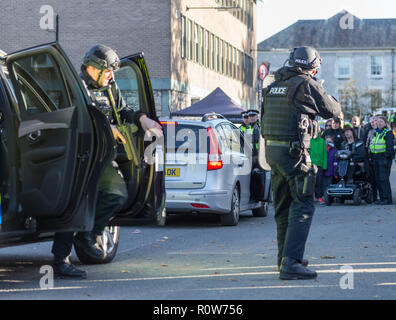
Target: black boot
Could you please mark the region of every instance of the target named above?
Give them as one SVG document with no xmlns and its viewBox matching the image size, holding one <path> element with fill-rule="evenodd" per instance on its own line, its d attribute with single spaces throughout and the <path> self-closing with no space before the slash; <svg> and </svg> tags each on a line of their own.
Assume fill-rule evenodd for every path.
<svg viewBox="0 0 396 320">
<path fill-rule="evenodd" d="M 74 245 L 78 247 L 82 250 L 83 250 L 85 254 L 94 259 L 104 259 L 105 254 L 96 241 L 96 236 L 91 232 L 78 232 L 74 238 Z"/>
<path fill-rule="evenodd" d="M 292 258 L 286 257 L 284 257 L 280 268 L 280 279 L 285 280 L 311 279 L 315 279 L 317 277 L 317 273 L 314 271 L 309 270 L 309 269 L 304 266 L 297 260 Z"/>
<path fill-rule="evenodd" d="M 302 259 L 300 263 L 301 263 L 302 266 L 307 267 L 309 263 L 310 262 L 306 259 Z M 280 271 L 280 267 L 281 263 L 282 262 L 278 263 L 277 271 Z"/>
<path fill-rule="evenodd" d="M 65 258 L 57 258 L 55 257 L 53 265 L 54 273 L 54 275 L 60 278 L 66 278 L 83 279 L 87 278 L 87 272 L 83 270 L 78 269 L 70 262 L 69 257 Z"/>
</svg>

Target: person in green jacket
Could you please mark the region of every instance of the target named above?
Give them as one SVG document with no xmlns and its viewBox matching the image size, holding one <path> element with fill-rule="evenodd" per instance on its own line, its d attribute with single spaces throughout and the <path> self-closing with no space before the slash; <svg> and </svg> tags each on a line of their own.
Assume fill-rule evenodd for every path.
<svg viewBox="0 0 396 320">
<path fill-rule="evenodd" d="M 315 190 L 315 197 L 320 203 L 324 203 L 324 200 L 322 199 L 324 191 L 322 187 L 323 183 L 322 184 L 323 171 L 327 169 L 327 156 L 326 143 L 324 139 L 319 134 L 318 137 L 314 139 L 311 139 L 310 157 L 313 164 L 317 166 L 318 170 L 316 177 Z"/>
</svg>

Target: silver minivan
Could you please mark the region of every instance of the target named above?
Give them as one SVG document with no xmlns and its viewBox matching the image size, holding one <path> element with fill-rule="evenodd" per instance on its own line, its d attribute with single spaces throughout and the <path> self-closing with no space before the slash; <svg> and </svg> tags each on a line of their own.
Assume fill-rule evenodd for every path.
<svg viewBox="0 0 396 320">
<path fill-rule="evenodd" d="M 182 213 L 191 212 L 220 214 L 222 225 L 234 226 L 238 224 L 240 212 L 251 210 L 254 216 L 266 216 L 268 211 L 268 202 L 270 198 L 270 175 L 268 171 L 264 173 L 265 182 L 264 201 L 253 200 L 251 194 L 252 152 L 251 145 L 235 125 L 220 115 L 207 114 L 200 121 L 171 119 L 161 122 L 165 131 L 166 158 L 165 169 L 166 207 L 167 213 Z"/>
</svg>

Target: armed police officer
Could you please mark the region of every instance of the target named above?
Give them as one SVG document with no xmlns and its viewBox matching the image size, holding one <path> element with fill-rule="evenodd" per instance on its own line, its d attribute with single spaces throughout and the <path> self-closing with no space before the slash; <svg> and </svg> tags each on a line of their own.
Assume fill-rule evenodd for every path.
<svg viewBox="0 0 396 320">
<path fill-rule="evenodd" d="M 116 118 L 118 117 L 123 121 L 135 124 L 150 136 L 162 137 L 162 127 L 142 112 L 136 112 L 126 104 L 122 97 L 121 92 L 114 81 L 114 73 L 120 66 L 120 60 L 116 52 L 107 46 L 99 45 L 92 47 L 86 54 L 81 69 L 81 77 L 86 86 L 92 101 L 99 110 L 105 114 L 112 130 L 114 141 L 118 140 L 122 143 L 126 143 L 125 138 L 116 127 Z M 85 254 L 95 261 L 99 261 L 105 258 L 105 253 L 97 242 L 97 236 L 101 235 L 111 218 L 122 208 L 128 198 L 126 184 L 121 173 L 118 169 L 116 161 L 112 161 L 111 165 L 106 168 L 99 183 L 94 226 L 92 232 L 80 232 L 74 238 L 74 245 L 79 247 Z M 54 257 L 54 268 L 55 274 L 66 277 L 85 278 L 87 272 L 75 268 L 70 262 L 69 258 L 73 242 L 73 233 L 56 233 L 52 250 Z"/>
<path fill-rule="evenodd" d="M 314 193 L 316 168 L 311 163 L 309 155 L 310 140 L 317 134 L 316 116 L 320 116 L 326 119 L 337 116 L 341 111 L 341 105 L 332 97 L 327 95 L 321 84 L 314 77 L 320 67 L 322 61 L 317 51 L 311 47 L 304 46 L 295 49 L 290 53 L 289 66 L 284 66 L 275 73 L 275 81 L 263 91 L 261 133 L 266 140 L 266 159 L 271 168 L 271 180 L 277 228 L 278 256 L 278 264 L 281 279 L 289 280 L 294 279 L 316 279 L 317 273 L 306 268 L 308 261 L 303 259 L 305 247 L 314 211 L 313 195 Z"/>
<path fill-rule="evenodd" d="M 81 68 L 83 80 L 87 86 L 92 100 L 96 105 L 107 117 L 110 123 L 115 140 L 119 139 L 125 145 L 125 139 L 116 127 L 118 116 L 122 122 L 133 123 L 145 131 L 150 130 L 157 136 L 162 136 L 162 128 L 158 123 L 148 118 L 144 113 L 136 112 L 126 104 L 122 97 L 121 92 L 114 81 L 114 73 L 120 66 L 120 60 L 116 52 L 110 48 L 102 45 L 97 45 L 90 49 L 86 54 Z M 87 255 L 97 257 L 99 247 L 96 241 L 97 236 L 101 235 L 109 221 L 122 207 L 125 203 L 127 199 L 127 193 L 126 184 L 118 167 L 114 160 L 111 166 L 107 167 L 99 183 L 99 192 L 94 227 L 92 232 L 79 233 L 75 239 L 75 244 L 79 246 Z"/>
</svg>

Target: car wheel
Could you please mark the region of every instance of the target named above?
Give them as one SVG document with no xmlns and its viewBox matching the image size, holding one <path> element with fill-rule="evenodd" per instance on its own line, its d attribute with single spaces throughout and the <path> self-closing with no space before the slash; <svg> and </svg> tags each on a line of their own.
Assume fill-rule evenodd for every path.
<svg viewBox="0 0 396 320">
<path fill-rule="evenodd" d="M 359 189 L 355 189 L 353 196 L 353 201 L 354 205 L 360 205 L 362 200 L 361 195 L 361 190 Z"/>
<path fill-rule="evenodd" d="M 221 224 L 224 226 L 235 226 L 239 223 L 240 203 L 239 192 L 238 187 L 235 187 L 232 194 L 231 207 L 231 209 L 229 213 L 221 215 Z"/>
<path fill-rule="evenodd" d="M 264 202 L 262 206 L 258 208 L 252 210 L 252 213 L 254 217 L 266 217 L 268 213 L 268 206 L 269 208 L 268 202 Z"/>
<path fill-rule="evenodd" d="M 367 195 L 365 199 L 366 203 L 369 204 L 373 203 L 374 201 L 374 194 L 372 188 L 373 187 L 369 187 L 367 191 Z"/>
<path fill-rule="evenodd" d="M 109 226 L 111 227 L 106 227 L 101 236 L 97 237 L 97 241 L 101 248 L 105 253 L 104 258 L 100 259 L 95 259 L 91 257 L 86 254 L 77 246 L 75 246 L 75 250 L 78 257 L 81 262 L 85 264 L 101 264 L 110 263 L 114 258 L 118 249 L 119 240 L 120 232 L 120 226 Z"/>
</svg>

